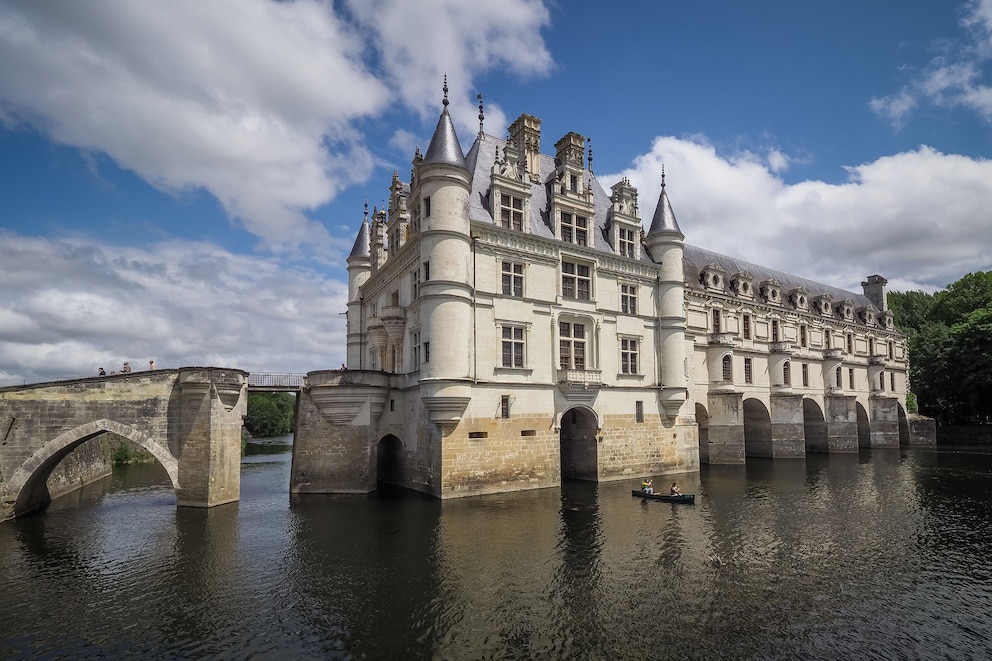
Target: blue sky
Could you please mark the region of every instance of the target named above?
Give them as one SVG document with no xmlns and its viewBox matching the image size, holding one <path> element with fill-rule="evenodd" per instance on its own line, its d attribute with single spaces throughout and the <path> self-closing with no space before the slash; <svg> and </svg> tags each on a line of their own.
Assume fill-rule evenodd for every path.
<svg viewBox="0 0 992 661">
<path fill-rule="evenodd" d="M 483 0 L 342 0 L 338 2 L 247 0 L 148 2 L 95 0 L 85 3 L 4 3 L 0 12 L 0 383 L 92 374 L 154 359 L 161 366 L 208 365 L 294 372 L 338 367 L 344 359 L 345 258 L 362 218 L 363 203 L 382 205 L 394 169 L 407 179 L 414 147 L 425 148 L 440 111 L 442 77 L 448 75 L 453 115 L 465 150 L 478 129 L 476 93 L 483 93 L 486 132 L 498 135 L 523 111 L 542 118 L 542 151 L 570 130 L 591 138 L 595 171 L 607 187 L 625 175 L 639 188 L 643 217 L 651 218 L 664 164 L 670 200 L 689 243 L 850 289 L 872 272 L 888 277 L 891 289 L 934 291 L 972 271 L 992 269 L 992 0 L 934 2 L 930 0 L 702 2 Z"/>
</svg>

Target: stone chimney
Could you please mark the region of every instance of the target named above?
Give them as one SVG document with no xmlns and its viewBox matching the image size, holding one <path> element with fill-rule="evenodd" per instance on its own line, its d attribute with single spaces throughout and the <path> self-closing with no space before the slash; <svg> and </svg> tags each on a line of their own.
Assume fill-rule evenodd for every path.
<svg viewBox="0 0 992 661">
<path fill-rule="evenodd" d="M 877 309 L 884 312 L 888 310 L 887 303 L 887 280 L 883 277 L 879 275 L 870 275 L 867 279 L 861 283 L 864 295 L 874 304 Z"/>
<path fill-rule="evenodd" d="M 523 113 L 509 126 L 509 135 L 521 153 L 525 161 L 527 171 L 532 181 L 540 182 L 540 169 L 539 165 L 540 151 L 540 130 L 541 120 L 531 115 Z"/>
</svg>

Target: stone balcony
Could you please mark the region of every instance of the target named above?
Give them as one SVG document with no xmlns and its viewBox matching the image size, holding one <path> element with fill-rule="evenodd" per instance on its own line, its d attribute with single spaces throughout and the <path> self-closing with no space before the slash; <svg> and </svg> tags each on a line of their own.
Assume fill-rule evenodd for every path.
<svg viewBox="0 0 992 661">
<path fill-rule="evenodd" d="M 833 360 L 843 360 L 843 350 L 836 348 L 832 348 L 824 350 L 824 359 Z"/>
<path fill-rule="evenodd" d="M 887 365 L 887 357 L 883 354 L 877 354 L 869 357 L 869 364 L 875 366 L 881 366 L 883 367 Z"/>
<path fill-rule="evenodd" d="M 769 348 L 771 353 L 776 354 L 792 355 L 793 351 L 793 343 L 788 341 L 782 341 L 778 342 L 774 342 L 770 343 Z"/>
<path fill-rule="evenodd" d="M 602 387 L 602 381 L 601 370 L 560 369 L 557 374 L 558 386 L 560 390 L 568 399 L 585 401 L 594 399 Z"/>
<path fill-rule="evenodd" d="M 736 346 L 736 336 L 732 333 L 712 333 L 707 336 L 707 342 L 709 346 L 719 346 L 732 347 Z"/>
</svg>

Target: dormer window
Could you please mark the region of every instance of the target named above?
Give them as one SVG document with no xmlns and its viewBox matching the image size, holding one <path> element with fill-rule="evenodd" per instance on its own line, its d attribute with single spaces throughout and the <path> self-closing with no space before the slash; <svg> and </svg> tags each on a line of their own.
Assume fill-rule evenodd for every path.
<svg viewBox="0 0 992 661">
<path fill-rule="evenodd" d="M 781 285 L 775 278 L 763 281 L 762 282 L 760 288 L 760 293 L 764 300 L 770 303 L 777 304 L 781 304 Z"/>
<path fill-rule="evenodd" d="M 730 288 L 739 296 L 747 298 L 753 298 L 754 292 L 753 277 L 749 272 L 743 271 L 734 275 L 730 281 Z"/>
<path fill-rule="evenodd" d="M 797 309 L 802 310 L 806 310 L 809 302 L 808 295 L 808 291 L 805 286 L 791 289 L 789 293 L 789 298 L 792 304 Z"/>
<path fill-rule="evenodd" d="M 724 291 L 727 281 L 725 270 L 718 263 L 711 263 L 702 269 L 700 276 L 700 282 L 705 288 L 721 292 Z"/>
<path fill-rule="evenodd" d="M 522 198 L 504 194 L 500 195 L 500 225 L 505 228 L 521 231 L 523 227 L 523 217 L 524 201 Z"/>
<path fill-rule="evenodd" d="M 588 245 L 588 218 L 567 212 L 562 212 L 561 217 L 561 239 L 566 242 L 584 246 Z"/>
<path fill-rule="evenodd" d="M 812 298 L 812 305 L 814 310 L 824 316 L 832 316 L 832 297 L 828 294 L 823 294 Z"/>
</svg>

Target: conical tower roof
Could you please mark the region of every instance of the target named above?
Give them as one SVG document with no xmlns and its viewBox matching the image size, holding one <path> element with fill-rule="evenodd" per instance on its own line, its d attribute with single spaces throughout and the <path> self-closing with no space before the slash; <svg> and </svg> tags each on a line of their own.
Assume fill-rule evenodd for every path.
<svg viewBox="0 0 992 661">
<path fill-rule="evenodd" d="M 665 179 L 665 175 L 663 170 L 661 190 L 658 203 L 654 214 L 648 235 L 659 233 L 676 233 L 684 237 L 679 227 L 673 210 L 666 192 Z"/>
<path fill-rule="evenodd" d="M 371 255 L 370 246 L 370 226 L 368 220 L 367 202 L 366 204 L 365 216 L 355 240 L 352 250 L 348 257 L 348 261 L 365 259 L 366 260 L 370 259 Z"/>
<path fill-rule="evenodd" d="M 449 102 L 447 97 L 448 89 L 445 77 L 444 88 L 443 109 L 428 147 L 423 159 L 423 163 L 442 163 L 457 166 L 467 170 L 467 165 L 448 111 Z"/>
</svg>

